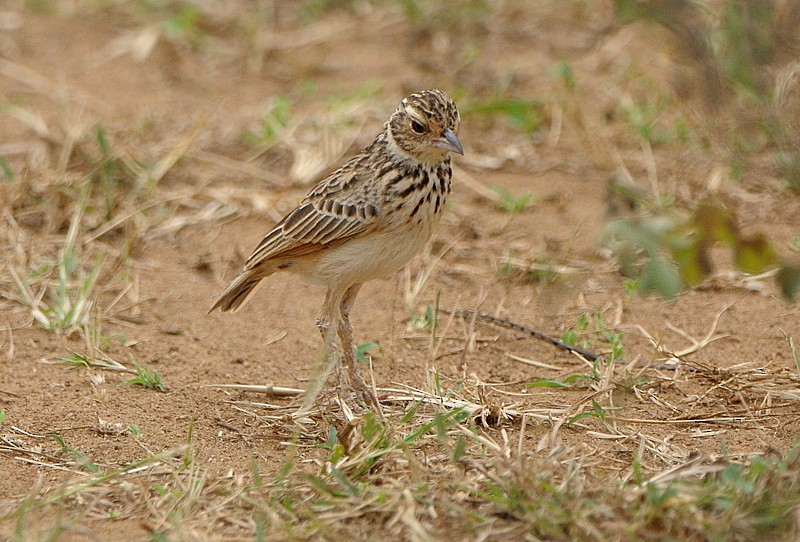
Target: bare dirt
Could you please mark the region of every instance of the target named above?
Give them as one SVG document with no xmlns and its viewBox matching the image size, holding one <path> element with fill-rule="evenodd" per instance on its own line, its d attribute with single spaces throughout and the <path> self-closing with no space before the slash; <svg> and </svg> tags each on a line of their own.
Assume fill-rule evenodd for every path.
<svg viewBox="0 0 800 542">
<path fill-rule="evenodd" d="M 103 467 L 124 466 L 150 453 L 181 446 L 190 437 L 209 476 L 247 476 L 254 460 L 265 476 L 275 475 L 286 456 L 287 431 L 231 406 L 230 399 L 288 404 L 288 400 L 213 388 L 215 384 L 272 384 L 299 388 L 312 373 L 320 342 L 313 320 L 325 293 L 286 274 L 270 278 L 247 309 L 235 314 L 206 314 L 211 302 L 267 230 L 304 195 L 313 179 L 291 178 L 292 153 L 280 148 L 261 154 L 242 140 L 277 95 L 293 97 L 292 117 L 314 115 L 329 95 L 348 96 L 362 91 L 367 81 L 380 81 L 379 91 L 364 100 L 346 156 L 370 141 L 399 100 L 410 91 L 428 87 L 482 91 L 507 77 L 514 94 L 544 103 L 545 127 L 531 137 L 505 123 L 465 114 L 461 136 L 467 156 L 457 162 L 452 201 L 428 251 L 395 276 L 364 286 L 353 317 L 358 342 L 379 342 L 373 362 L 377 386 L 428 388 L 434 367 L 448 386 L 459 380 L 484 383 L 487 403 L 528 408 L 578 405 L 592 394 L 586 388 L 530 389 L 524 383 L 591 371 L 584 361 L 516 331 L 455 319 L 444 330 L 446 337 L 432 356 L 429 332 L 411 329 L 408 318 L 438 301 L 441 307 L 483 310 L 558 337 L 582 315 L 600 315 L 609 329 L 621 331 L 630 373 L 651 380 L 644 394 L 627 389 L 620 374 L 613 408 L 625 433 L 661 442 L 660 454 L 644 454 L 642 468 L 654 473 L 694 454 L 743 456 L 773 448 L 785 451 L 797 440 L 800 403 L 756 388 L 739 373 L 726 381 L 726 369 L 739 369 L 765 375 L 791 375 L 796 369 L 783 332 L 800 339 L 800 311 L 782 299 L 769 278 L 746 281 L 721 256 L 716 277 L 671 301 L 625 293 L 623 278 L 598 242 L 607 210 L 606 180 L 615 170 L 604 149 L 613 147 L 635 176 L 646 180 L 648 163 L 639 142 L 599 114 L 621 95 L 617 70 L 639 49 L 651 50 L 646 28 L 614 28 L 609 10 L 592 13 L 568 32 L 578 7 L 558 15 L 542 6 L 505 14 L 507 25 L 469 25 L 430 35 L 414 30 L 395 7 L 331 10 L 308 27 L 276 7 L 274 34 L 287 41 L 264 55 L 249 54 L 246 30 L 207 14 L 200 46 L 161 37 L 144 58 L 112 53 L 115 41 L 158 21 L 154 14 L 133 17 L 123 9 L 79 7 L 72 13 L 40 13 L 15 2 L 0 7 L 14 22 L 0 29 L 0 99 L 36 112 L 52 130 L 105 126 L 117 146 L 142 158 L 180 143 L 198 129 L 187 154 L 154 188 L 153 201 L 163 203 L 141 215 L 152 228 L 134 245 L 129 266 L 103 272 L 99 297 L 108 355 L 128 365 L 132 357 L 159 372 L 169 391 L 162 393 L 123 383 L 129 374 L 57 365 L 57 357 L 87 350 L 81 333 L 51 333 L 31 322 L 30 310 L 9 296 L 2 300 L 0 380 L 1 435 L 43 454 L 36 460 L 0 452 L 0 503 L 16 503 L 36 486 L 45 493 L 75 475 L 55 467 L 63 453 L 53 433 Z M 745 229 L 763 231 L 781 248 L 797 235 L 800 200 L 769 179 L 744 178 L 738 185 L 724 180 L 719 190 Z M 703 196 L 717 164 L 669 145 L 656 149 L 654 161 L 661 185 L 689 203 Z M 36 160 L 57 163 L 56 146 L 10 115 L 0 116 L 0 149 L 34 188 L 42 182 Z M 582 429 L 570 428 L 560 432 L 561 446 L 586 446 L 603 470 L 622 469 L 644 440 L 588 438 Z M 560 106 L 552 66 L 566 59 L 590 97 L 582 114 L 592 122 L 586 133 L 575 129 L 572 113 Z M 36 253 L 67 232 L 55 201 L 45 208 L 54 216 L 18 217 L 25 251 Z M 113 521 L 94 518 L 85 523 L 101 540 L 141 539 L 152 527 L 131 517 Z M 545 262 L 570 268 L 552 283 L 526 280 L 527 275 L 502 272 L 510 258 L 524 263 Z M 491 186 L 535 195 L 532 204 L 514 216 L 497 206 Z M 666 369 L 663 351 L 679 351 L 709 333 L 717 339 L 685 357 L 685 370 Z M 459 38 L 481 44 L 478 59 L 459 70 L 447 65 Z M 225 194 L 233 214 L 192 223 L 219 194 Z M 538 421 L 527 429 L 525 444 L 533 451 L 552 428 Z M 100 422 L 139 426 L 141 435 L 103 433 Z M 519 424 L 508 422 L 486 430 L 496 438 L 518 436 Z M 97 241 L 121 251 L 125 234 L 112 232 Z M 655 57 L 640 62 L 657 77 L 667 78 Z M 432 269 L 419 294 L 409 295 L 409 284 Z M 565 126 L 557 138 L 548 138 L 557 111 Z M 549 370 L 515 361 L 510 354 L 554 366 Z M 157 228 L 174 217 L 186 221 L 184 228 Z M 606 350 L 609 344 L 589 335 L 593 350 Z M 4 270 L 3 290 L 14 291 L 13 280 Z M 208 161 L 210 153 L 231 163 Z"/>
</svg>

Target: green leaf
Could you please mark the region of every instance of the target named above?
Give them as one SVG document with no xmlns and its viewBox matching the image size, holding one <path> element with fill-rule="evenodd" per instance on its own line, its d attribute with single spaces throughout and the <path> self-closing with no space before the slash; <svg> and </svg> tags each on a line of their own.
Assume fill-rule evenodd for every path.
<svg viewBox="0 0 800 542">
<path fill-rule="evenodd" d="M 584 411 L 570 418 L 567 422 L 568 426 L 569 425 L 576 423 L 584 419 L 589 418 L 598 418 L 597 412 L 593 411 Z"/>
<path fill-rule="evenodd" d="M 699 204 L 694 214 L 694 221 L 698 242 L 703 242 L 718 241 L 728 245 L 733 245 L 737 237 L 737 229 L 727 210 L 720 204 L 709 200 L 705 200 Z"/>
<path fill-rule="evenodd" d="M 571 93 L 574 93 L 577 88 L 576 78 L 574 71 L 568 62 L 562 60 L 557 63 L 555 70 L 556 74 L 560 77 L 564 84 L 566 89 Z"/>
<path fill-rule="evenodd" d="M 794 264 L 786 264 L 781 267 L 776 278 L 778 284 L 785 299 L 786 299 L 793 303 L 795 302 L 797 290 L 800 289 L 800 265 Z"/>
<path fill-rule="evenodd" d="M 15 177 L 14 171 L 11 168 L 7 161 L 4 157 L 0 156 L 0 171 L 6 179 L 6 180 L 13 181 Z"/>
<path fill-rule="evenodd" d="M 146 366 L 138 364 L 134 359 L 133 363 L 137 376 L 121 383 L 120 386 L 137 385 L 142 386 L 146 388 L 164 393 L 168 391 L 167 387 L 163 382 L 160 375 L 157 371 Z"/>
<path fill-rule="evenodd" d="M 378 348 L 380 353 L 384 353 L 378 342 L 371 341 L 360 344 L 356 348 L 356 357 L 358 361 L 365 364 L 367 363 L 366 355 L 371 349 Z"/>
<path fill-rule="evenodd" d="M 459 434 L 456 441 L 453 452 L 452 458 L 454 462 L 458 462 L 465 454 L 467 446 L 466 445 L 466 440 L 463 434 Z"/>
<path fill-rule="evenodd" d="M 616 236 L 639 248 L 651 257 L 657 255 L 660 251 L 660 240 L 658 235 L 651 228 L 647 227 L 637 220 L 622 219 L 618 219 L 607 223 L 606 228 L 607 232 L 612 236 Z"/>
<path fill-rule="evenodd" d="M 741 239 L 735 244 L 734 253 L 734 258 L 736 266 L 744 272 L 753 274 L 762 272 L 778 263 L 779 257 L 763 233 L 759 233 L 749 238 Z"/>
<path fill-rule="evenodd" d="M 588 374 L 584 374 L 576 374 L 568 376 L 564 379 L 564 383 L 568 384 L 572 384 L 579 381 L 584 380 L 591 380 L 594 378 Z"/>
<path fill-rule="evenodd" d="M 577 344 L 578 335 L 572 330 L 568 330 L 563 333 L 561 337 L 561 341 L 566 344 L 573 346 Z"/>
<path fill-rule="evenodd" d="M 595 415 L 600 419 L 604 419 L 606 414 L 604 409 L 603 408 L 596 400 L 592 400 L 592 403 Z"/>
<path fill-rule="evenodd" d="M 681 277 L 686 284 L 691 287 L 699 285 L 711 271 L 711 266 L 704 243 L 702 246 L 697 242 L 687 242 L 683 237 L 680 241 L 674 242 L 670 248 L 672 256 L 678 268 Z"/>
<path fill-rule="evenodd" d="M 676 18 L 675 14 L 678 9 L 675 4 L 668 2 L 646 2 L 639 0 L 613 0 L 615 15 L 620 21 L 628 23 L 637 20 L 647 20 L 667 25 Z"/>
<path fill-rule="evenodd" d="M 176 14 L 163 22 L 164 34 L 170 39 L 189 37 L 198 33 L 201 12 L 196 8 L 192 7 L 185 7 Z"/>
<path fill-rule="evenodd" d="M 562 381 L 542 379 L 529 382 L 526 385 L 529 387 L 535 387 L 558 388 L 568 388 L 572 386 L 568 383 L 562 382 Z"/>
<path fill-rule="evenodd" d="M 680 276 L 675 266 L 661 258 L 652 258 L 643 268 L 640 280 L 640 288 L 646 292 L 653 291 L 657 292 L 664 297 L 671 298 L 676 296 L 682 289 L 682 284 Z"/>
<path fill-rule="evenodd" d="M 82 452 L 66 443 L 66 441 L 60 436 L 54 433 L 48 433 L 46 437 L 53 438 L 58 443 L 61 448 L 62 453 L 70 455 L 88 471 L 93 474 L 97 474 L 100 472 L 100 468 L 95 464 Z"/>
<path fill-rule="evenodd" d="M 419 401 L 410 408 L 403 416 L 400 421 L 400 426 L 405 424 L 412 419 L 423 404 L 423 401 Z"/>
<path fill-rule="evenodd" d="M 100 150 L 104 157 L 110 155 L 111 146 L 106 133 L 104 129 L 100 125 L 96 125 L 94 130 L 95 134 L 96 141 Z"/>
</svg>

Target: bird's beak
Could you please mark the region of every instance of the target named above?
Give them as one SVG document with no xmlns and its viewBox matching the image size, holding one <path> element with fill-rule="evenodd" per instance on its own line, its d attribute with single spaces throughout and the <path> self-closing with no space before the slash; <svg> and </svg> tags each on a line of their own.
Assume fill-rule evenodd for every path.
<svg viewBox="0 0 800 542">
<path fill-rule="evenodd" d="M 457 136 L 449 129 L 447 129 L 440 138 L 434 139 L 432 146 L 446 151 L 453 152 L 463 155 L 464 153 L 462 146 Z"/>
</svg>

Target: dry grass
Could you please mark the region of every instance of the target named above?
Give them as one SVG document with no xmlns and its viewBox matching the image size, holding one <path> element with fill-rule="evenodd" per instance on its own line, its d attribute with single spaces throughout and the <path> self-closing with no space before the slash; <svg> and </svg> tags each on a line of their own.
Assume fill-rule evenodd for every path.
<svg viewBox="0 0 800 542">
<path fill-rule="evenodd" d="M 673 433 L 738 424 L 758 424 L 780 411 L 786 400 L 755 412 L 729 412 L 717 417 L 636 420 L 597 416 L 590 425 L 570 421 L 601 397 L 595 392 L 564 408 L 529 408 L 517 410 L 479 401 L 483 384 L 444 396 L 416 391 L 403 392 L 383 391 L 385 424 L 369 413 L 344 424 L 322 411 L 298 424 L 281 412 L 259 413 L 258 404 L 237 407 L 258 426 L 275 428 L 284 436 L 285 462 L 277 476 L 265 479 L 254 464 L 250 473 L 219 477 L 206 474 L 195 459 L 191 432 L 184 447 L 148 455 L 143 460 L 117 468 L 87 463 L 84 456 L 67 446 L 59 458 L 5 439 L 0 451 L 41 467 L 69 471 L 72 479 L 46 492 L 33 491 L 24 501 L 4 502 L 3 519 L 17 522 L 18 532 L 30 537 L 40 525 L 48 532 L 68 532 L 85 521 L 106 519 L 143 521 L 153 533 L 169 533 L 169 539 L 219 539 L 247 532 L 272 537 L 335 539 L 347 532 L 357 540 L 371 540 L 370 532 L 352 528 L 360 523 L 379 524 L 414 540 L 437 540 L 445 536 L 489 540 L 525 537 L 526 533 L 540 539 L 708 540 L 736 532 L 735 540 L 753 540 L 758 536 L 789 540 L 798 534 L 795 520 L 800 480 L 796 450 L 748 457 L 704 456 L 691 457 L 665 439 L 647 435 L 648 424 L 674 424 Z M 736 381 L 736 388 L 747 393 L 764 393 L 756 373 L 729 374 L 714 380 L 707 393 Z M 637 450 L 630 459 L 609 462 L 607 441 Z M 585 437 L 583 445 L 565 446 L 559 443 L 558 431 L 580 431 Z M 536 446 L 531 446 L 529 433 L 540 432 L 542 422 L 553 427 Z M 784 389 L 779 380 L 768 385 L 768 394 Z M 518 403 L 535 401 L 535 394 L 517 398 Z M 248 430 L 229 426 L 247 440 Z"/>
<path fill-rule="evenodd" d="M 508 251 L 507 266 L 493 276 L 466 255 L 487 252 L 497 238 L 460 233 L 433 251 L 404 285 L 410 328 L 392 339 L 414 345 L 429 361 L 424 390 L 399 385 L 378 390 L 383 412 L 347 416 L 332 405 L 321 406 L 297 419 L 292 388 L 221 385 L 227 417 L 219 426 L 249 447 L 265 434 L 278 435 L 283 462 L 275 476 L 237 465 L 224 474 L 206 468 L 190 422 L 185 445 L 163 450 L 148 450 L 133 427 L 98 421 L 97 432 L 132 438 L 141 449 L 141 459 L 125 464 L 97 464 L 58 435 L 32 433 L 3 421 L 0 401 L 0 453 L 17 462 L 64 475 L 57 485 L 38 484 L 25 496 L 0 495 L 0 523 L 14 540 L 72 539 L 105 520 L 125 531 L 126 521 L 144 525 L 154 540 L 378 539 L 382 533 L 409 540 L 793 540 L 800 536 L 800 465 L 796 449 L 770 450 L 765 432 L 794 434 L 800 399 L 800 367 L 789 322 L 784 346 L 798 364 L 793 369 L 772 361 L 736 360 L 724 369 L 704 361 L 704 349 L 726 336 L 716 332 L 723 308 L 699 338 L 673 326 L 678 347 L 638 326 L 629 326 L 648 347 L 634 360 L 620 355 L 626 341 L 616 322 L 599 320 L 576 334 L 604 356 L 592 360 L 576 354 L 570 369 L 505 352 L 513 362 L 535 367 L 540 378 L 485 382 L 471 373 L 435 369 L 444 357 L 472 355 L 495 341 L 486 324 L 457 310 L 480 310 L 483 298 L 442 316 L 422 301 L 444 257 L 453 273 L 496 284 L 520 281 L 570 283 L 571 276 L 613 273 L 613 263 L 569 259 L 569 247 L 542 255 Z M 379 87 L 367 82 L 353 98 L 311 99 L 297 91 L 285 113 L 274 102 L 264 106 L 263 117 L 242 131 L 254 139 L 247 145 L 215 132 L 208 117 L 139 128 L 126 124 L 102 127 L 96 97 L 58 83 L 22 64 L 0 59 L 0 73 L 33 97 L 21 105 L 0 94 L 0 114 L 12 117 L 26 129 L 19 144 L 0 144 L 2 267 L 0 291 L 9 312 L 7 358 L 13 359 L 15 330 L 32 326 L 85 340 L 87 365 L 131 373 L 131 369 L 104 354 L 103 335 L 108 324 L 137 324 L 141 251 L 150 244 L 256 213 L 281 217 L 279 198 L 299 194 L 364 138 L 365 125 L 379 117 Z M 458 91 L 475 146 L 458 175 L 480 205 L 501 206 L 509 215 L 496 229 L 502 233 L 536 197 L 498 192 L 481 180 L 497 171 L 543 172 L 552 166 L 538 158 L 544 145 L 554 155 L 580 153 L 573 167 L 621 173 L 669 207 L 722 191 L 719 171 L 748 162 L 741 176 L 769 179 L 762 196 L 797 197 L 789 161 L 778 169 L 769 157 L 796 152 L 796 126 L 788 123 L 756 150 L 708 136 L 714 126 L 741 120 L 743 98 L 716 105 L 710 123 L 690 115 L 707 91 L 680 101 L 658 79 L 686 58 L 658 59 L 668 70 L 622 54 L 635 29 L 580 2 L 569 2 L 563 20 L 552 14 L 551 24 L 586 22 L 579 35 L 591 43 L 615 34 L 586 57 L 576 55 L 576 67 L 627 57 L 629 63 L 597 98 L 564 61 L 556 77 L 539 81 L 492 72 L 475 59 L 510 44 L 498 27 L 532 39 L 524 18 L 545 15 L 503 2 L 403 2 L 302 2 L 285 14 L 277 2 L 169 2 L 163 11 L 146 2 L 140 12 L 124 3 L 54 2 L 53 9 L 66 17 L 102 9 L 132 27 L 98 56 L 97 63 L 111 67 L 121 54 L 146 59 L 165 40 L 171 53 L 213 62 L 238 61 L 257 74 L 271 54 L 340 40 L 359 25 L 400 26 L 430 51 L 408 56 Z M 763 444 L 744 453 L 694 453 L 690 442 L 745 431 Z M 791 107 L 797 69 L 778 65 L 778 94 L 745 119 L 751 128 L 755 114 L 774 123 L 774 107 Z M 448 231 L 467 230 L 476 209 L 461 199 L 450 208 Z M 748 211 L 754 203 L 734 187 L 724 197 Z M 501 300 L 488 312 L 513 320 Z M 673 22 L 656 21 L 667 30 L 657 39 L 670 42 Z M 259 391 L 277 398 L 273 404 L 252 399 Z M 539 96 L 541 102 L 511 100 L 518 94 Z M 485 37 L 462 44 L 465 30 Z M 689 173 L 677 171 L 687 163 L 703 163 Z M 785 11 L 797 12 L 796 2 L 779 2 Z M 284 78 L 308 76 L 285 69 Z"/>
</svg>

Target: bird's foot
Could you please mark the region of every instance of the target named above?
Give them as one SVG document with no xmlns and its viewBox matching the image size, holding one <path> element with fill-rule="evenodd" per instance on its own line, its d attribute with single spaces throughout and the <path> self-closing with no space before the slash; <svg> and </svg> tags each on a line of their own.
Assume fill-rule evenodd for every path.
<svg viewBox="0 0 800 542">
<path fill-rule="evenodd" d="M 348 407 L 354 412 L 363 412 L 371 408 L 375 409 L 376 413 L 381 414 L 381 408 L 377 396 L 373 388 L 367 384 L 359 372 L 348 368 L 340 373 L 339 386 L 339 398 L 342 403 L 343 410 Z"/>
<path fill-rule="evenodd" d="M 376 395 L 372 387 L 368 385 L 359 373 L 354 373 L 345 368 L 338 370 L 332 386 L 330 382 L 325 387 L 315 390 L 307 390 L 303 403 L 295 415 L 300 416 L 306 415 L 317 408 L 323 411 L 329 411 L 338 404 L 346 418 L 350 420 L 355 418 L 372 409 L 382 418 L 381 409 Z"/>
<path fill-rule="evenodd" d="M 372 386 L 368 385 L 358 370 L 342 365 L 337 365 L 333 378 L 324 383 L 310 386 L 307 390 L 301 406 L 295 414 L 296 417 L 303 417 L 318 408 L 324 411 L 329 411 L 333 407 L 338 404 L 347 420 L 351 420 L 373 409 L 380 419 L 383 419 L 382 411 L 376 394 Z"/>
</svg>

